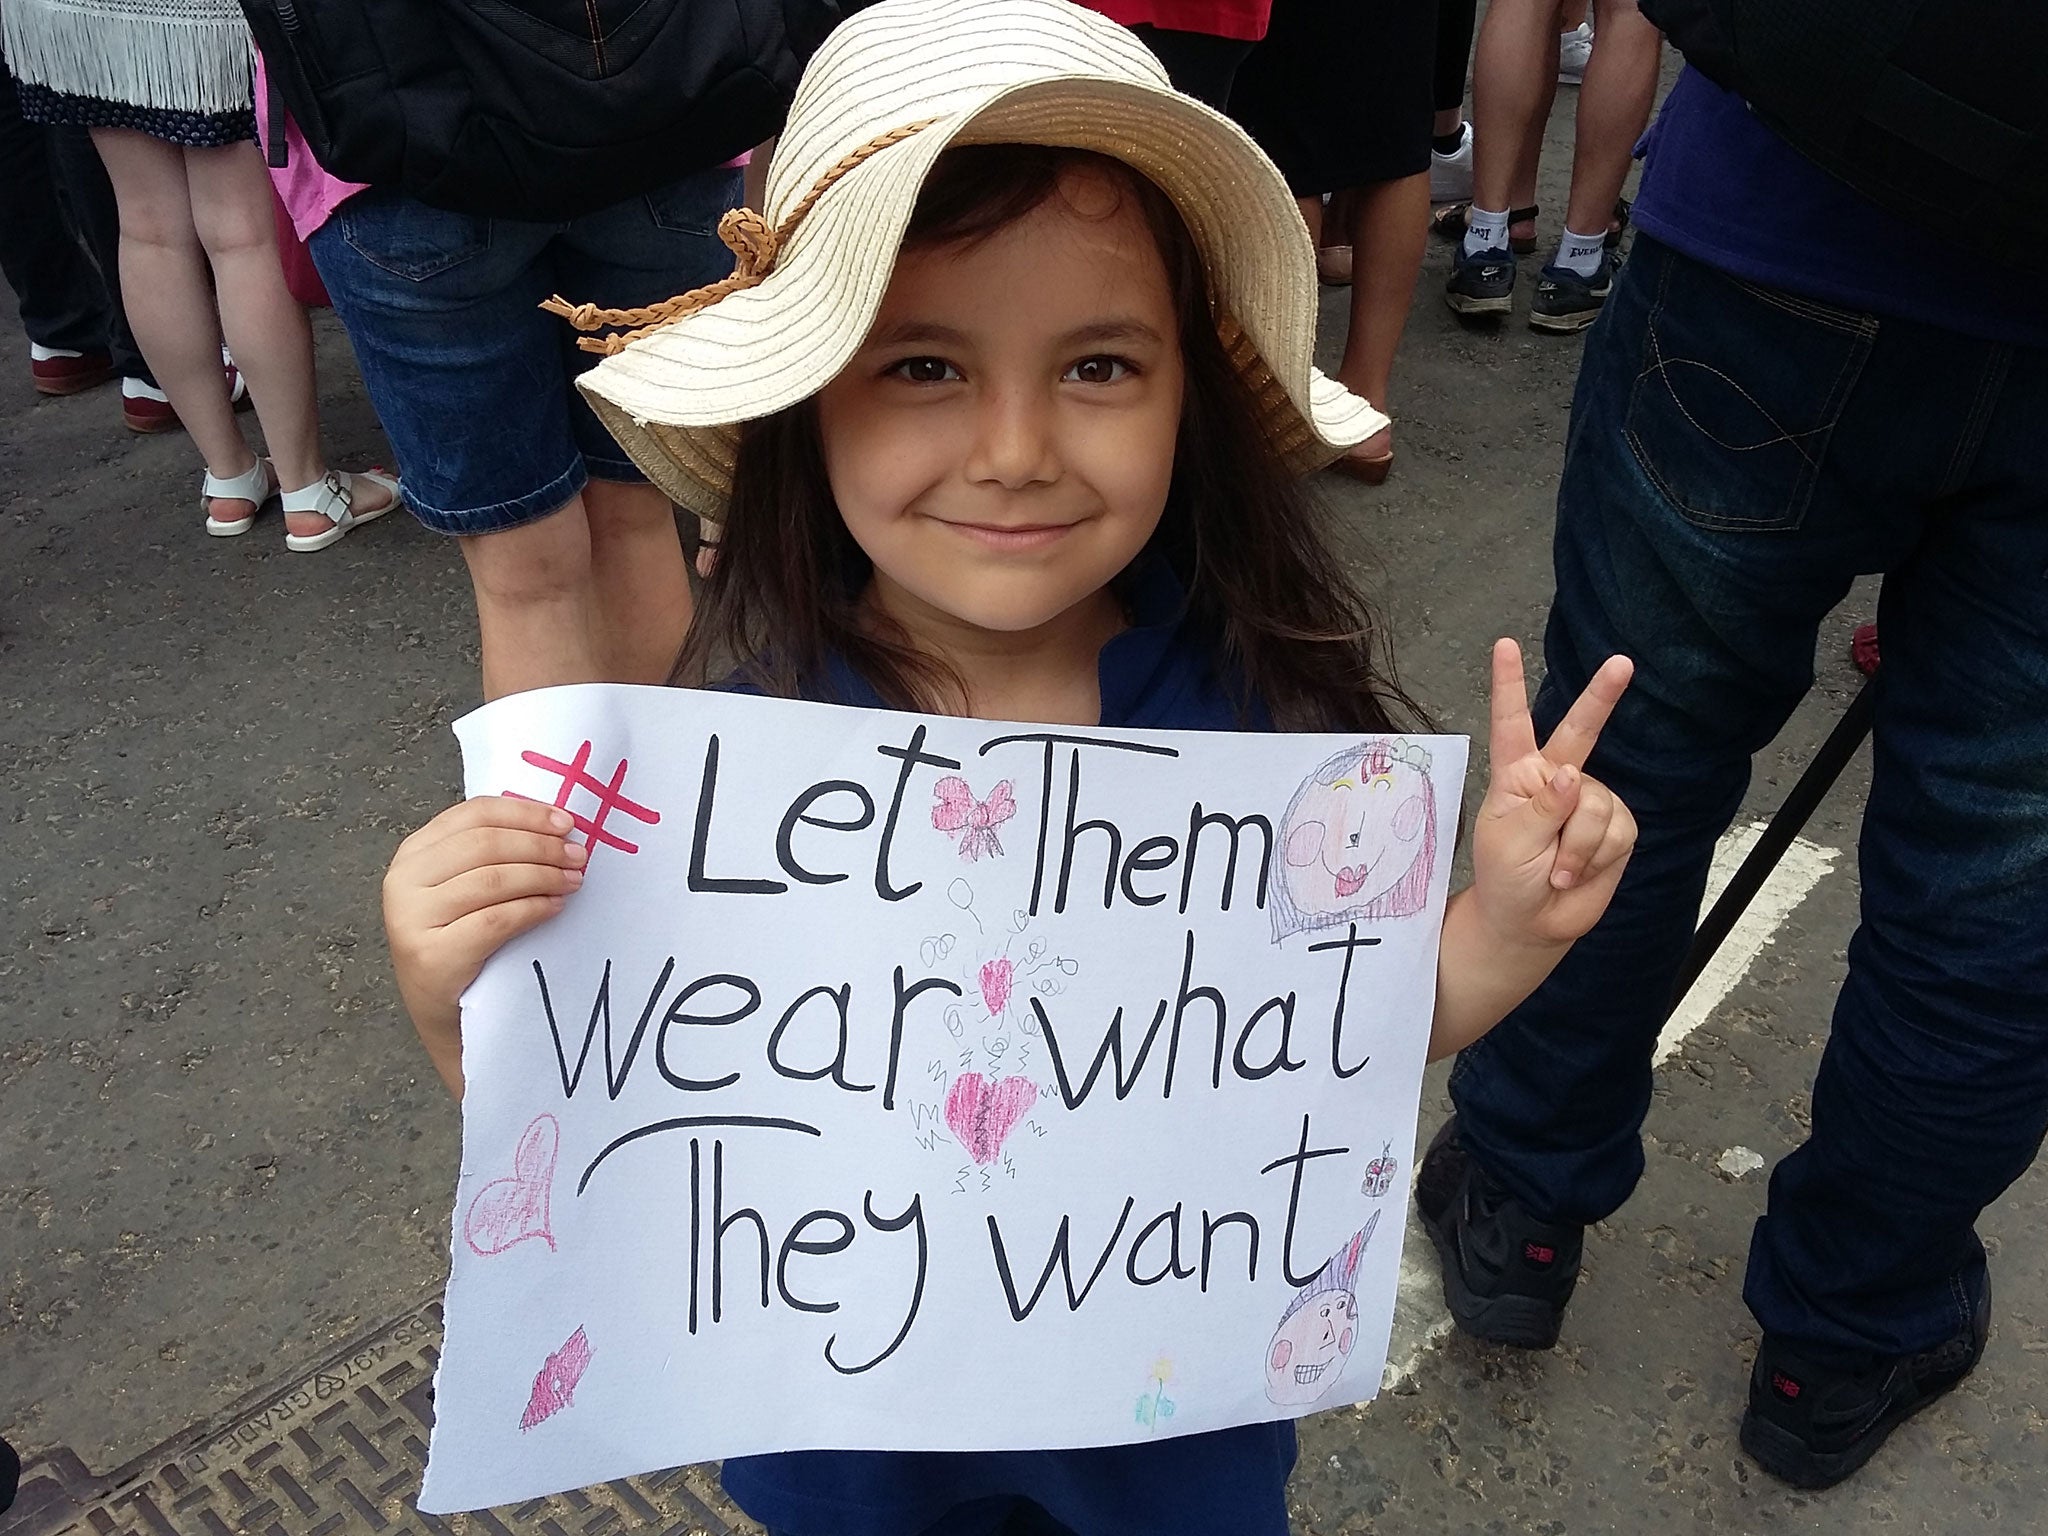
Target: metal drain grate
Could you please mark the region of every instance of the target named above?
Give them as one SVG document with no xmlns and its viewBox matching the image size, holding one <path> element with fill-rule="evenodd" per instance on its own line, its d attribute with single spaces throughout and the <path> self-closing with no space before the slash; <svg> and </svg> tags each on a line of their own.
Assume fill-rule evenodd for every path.
<svg viewBox="0 0 2048 1536">
<path fill-rule="evenodd" d="M 442 1310 L 436 1300 L 353 1343 L 283 1392 L 265 1391 L 217 1426 L 195 1428 L 109 1475 L 96 1478 L 67 1450 L 30 1457 L 16 1509 L 0 1519 L 0 1536 L 457 1536 L 616 1536 L 630 1530 L 654 1536 L 758 1536 L 759 1530 L 725 1498 L 710 1467 L 676 1469 L 474 1514 L 440 1517 L 420 1513 L 413 1504 L 423 1470 L 432 1415 L 431 1389 L 442 1335 Z"/>
</svg>

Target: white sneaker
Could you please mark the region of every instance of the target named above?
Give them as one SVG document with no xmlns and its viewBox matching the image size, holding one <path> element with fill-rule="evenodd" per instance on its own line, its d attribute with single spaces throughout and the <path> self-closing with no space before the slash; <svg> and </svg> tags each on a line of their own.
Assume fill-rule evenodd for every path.
<svg viewBox="0 0 2048 1536">
<path fill-rule="evenodd" d="M 1559 49 L 1558 82 L 1562 84 L 1581 85 L 1595 39 L 1591 22 L 1582 22 L 1577 28 L 1559 34 Z"/>
<path fill-rule="evenodd" d="M 1473 135 L 1471 123 L 1462 123 L 1459 147 L 1449 155 L 1432 150 L 1430 170 L 1430 194 L 1433 205 L 1470 199 L 1472 195 L 1473 159 Z"/>
</svg>

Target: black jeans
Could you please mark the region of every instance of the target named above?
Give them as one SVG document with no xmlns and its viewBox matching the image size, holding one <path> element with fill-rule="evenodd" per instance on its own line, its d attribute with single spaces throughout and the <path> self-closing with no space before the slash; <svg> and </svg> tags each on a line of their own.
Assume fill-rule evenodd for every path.
<svg viewBox="0 0 2048 1536">
<path fill-rule="evenodd" d="M 22 118 L 14 79 L 0 63 L 0 268 L 17 297 L 23 328 L 32 342 L 53 349 L 84 352 L 109 349 L 118 374 L 154 383 L 130 333 L 120 303 L 118 271 L 119 223 L 112 187 L 86 129 L 32 124 Z"/>
<path fill-rule="evenodd" d="M 1639 1132 L 1652 1099 L 1652 1057 L 1720 836 L 1743 800 L 1751 765 L 1812 685 L 1817 629 L 1860 574 L 1883 572 L 1872 779 L 1860 839 L 1861 916 L 1811 1096 L 1810 1137 L 1778 1164 L 1751 1246 L 1745 1297 L 1762 1327 L 1813 1352 L 1901 1357 L 1963 1333 L 1982 1304 L 1987 1256 L 1975 1220 L 2034 1160 L 2048 1126 L 2048 474 L 2038 444 L 2048 413 L 2048 350 L 1996 344 L 1743 283 L 1642 235 L 1586 343 L 1559 492 L 1546 679 L 1534 708 L 1540 730 L 1551 729 L 1608 654 L 1631 654 L 1637 673 L 1587 766 L 1635 812 L 1641 835 L 1611 907 L 1528 1001 L 1460 1056 L 1449 1083 L 1471 1155 L 1544 1220 L 1595 1222 L 1622 1205 L 1645 1166 Z"/>
</svg>

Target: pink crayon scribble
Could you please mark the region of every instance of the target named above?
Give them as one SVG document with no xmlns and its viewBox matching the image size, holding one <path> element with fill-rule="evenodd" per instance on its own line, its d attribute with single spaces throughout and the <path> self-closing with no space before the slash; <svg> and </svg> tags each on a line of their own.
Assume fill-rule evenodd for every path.
<svg viewBox="0 0 2048 1536">
<path fill-rule="evenodd" d="M 523 1132 L 515 1150 L 512 1174 L 487 1183 L 472 1202 L 464 1220 L 464 1239 L 478 1256 L 496 1255 L 530 1238 L 543 1239 L 551 1251 L 556 1250 L 550 1222 L 551 1189 L 559 1148 L 559 1124 L 552 1115 L 544 1113 L 536 1117 Z"/>
<path fill-rule="evenodd" d="M 1005 957 L 987 962 L 980 968 L 979 979 L 980 991 L 991 1015 L 1001 1015 L 1013 989 L 1014 969 L 1012 961 Z"/>
<path fill-rule="evenodd" d="M 581 744 L 572 761 L 564 763 L 530 750 L 521 753 L 524 763 L 561 776 L 562 783 L 552 803 L 558 809 L 567 810 L 592 851 L 600 844 L 616 848 L 629 855 L 639 852 L 639 846 L 605 830 L 605 823 L 616 809 L 648 825 L 659 824 L 661 814 L 626 797 L 621 792 L 629 761 L 620 758 L 607 784 L 587 771 L 594 745 L 588 739 Z M 595 817 L 586 817 L 570 807 L 571 796 L 579 789 L 597 797 Z M 506 797 L 528 799 L 535 798 L 507 790 Z"/>
<path fill-rule="evenodd" d="M 985 1167 L 995 1162 L 1009 1133 L 1039 1100 L 1039 1087 L 1030 1079 L 1019 1075 L 993 1082 L 972 1071 L 955 1078 L 945 1104 L 946 1123 L 977 1164 Z"/>
<path fill-rule="evenodd" d="M 931 815 L 934 828 L 957 837 L 960 856 L 967 861 L 999 856 L 1004 852 L 997 833 L 999 826 L 1014 816 L 1016 809 L 1010 780 L 999 781 L 985 800 L 977 800 L 965 778 L 953 776 L 939 780 L 935 786 L 935 802 Z"/>
<path fill-rule="evenodd" d="M 530 1396 L 520 1423 L 522 1431 L 529 1430 L 555 1414 L 573 1405 L 573 1392 L 591 1361 L 591 1349 L 583 1328 L 579 1327 L 558 1351 L 550 1354 L 535 1378 Z"/>
</svg>

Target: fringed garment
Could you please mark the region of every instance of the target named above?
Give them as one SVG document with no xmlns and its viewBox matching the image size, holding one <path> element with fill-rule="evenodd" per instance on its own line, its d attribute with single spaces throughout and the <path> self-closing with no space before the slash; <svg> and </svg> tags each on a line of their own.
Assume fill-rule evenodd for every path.
<svg viewBox="0 0 2048 1536">
<path fill-rule="evenodd" d="M 250 39 L 236 0 L 0 0 L 0 44 L 21 87 L 22 114 L 31 121 L 134 128 L 188 146 L 207 147 L 253 137 Z"/>
</svg>

